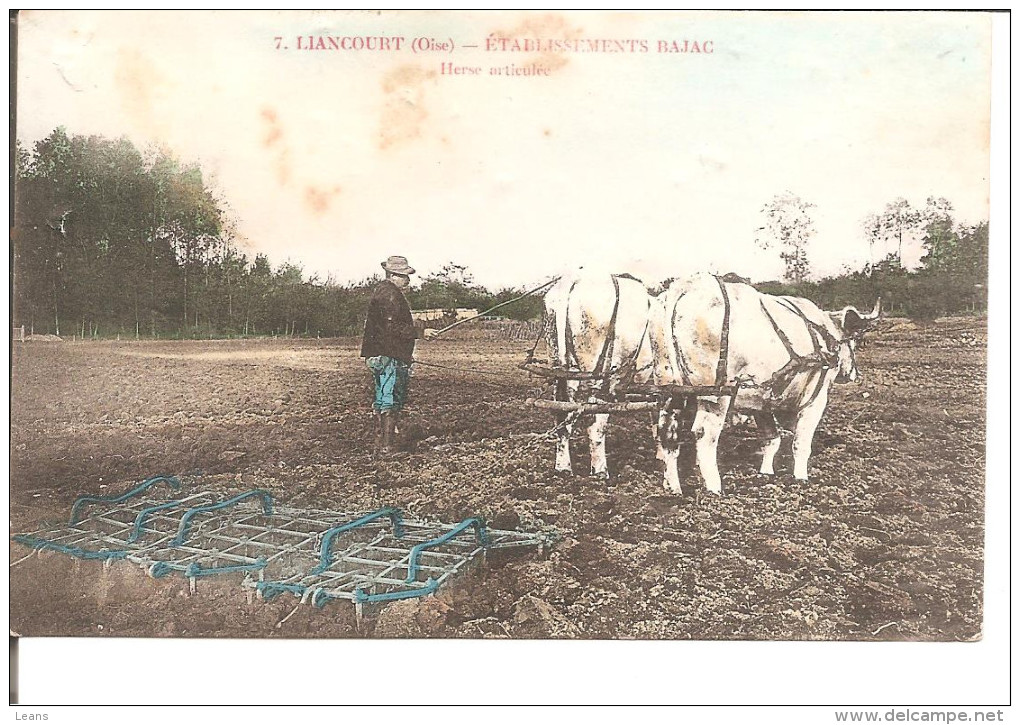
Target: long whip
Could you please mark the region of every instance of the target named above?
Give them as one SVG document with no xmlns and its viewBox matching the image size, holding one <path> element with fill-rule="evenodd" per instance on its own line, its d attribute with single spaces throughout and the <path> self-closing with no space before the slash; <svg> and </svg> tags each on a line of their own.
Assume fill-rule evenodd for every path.
<svg viewBox="0 0 1020 725">
<path fill-rule="evenodd" d="M 470 317 L 455 322 L 447 326 L 436 331 L 435 336 L 442 334 L 460 325 L 477 319 L 485 316 L 498 309 L 544 290 L 557 282 L 561 277 L 557 277 L 513 299 L 498 304 L 482 312 Z"/>
</svg>

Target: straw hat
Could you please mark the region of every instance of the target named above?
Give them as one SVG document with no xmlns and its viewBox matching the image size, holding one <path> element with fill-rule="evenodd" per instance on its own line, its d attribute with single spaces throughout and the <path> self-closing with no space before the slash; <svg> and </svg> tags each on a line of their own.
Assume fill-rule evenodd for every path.
<svg viewBox="0 0 1020 725">
<path fill-rule="evenodd" d="M 415 273 L 415 270 L 409 266 L 407 258 L 403 256 L 396 255 L 392 255 L 385 261 L 380 264 L 387 272 L 404 275 L 410 275 Z"/>
</svg>

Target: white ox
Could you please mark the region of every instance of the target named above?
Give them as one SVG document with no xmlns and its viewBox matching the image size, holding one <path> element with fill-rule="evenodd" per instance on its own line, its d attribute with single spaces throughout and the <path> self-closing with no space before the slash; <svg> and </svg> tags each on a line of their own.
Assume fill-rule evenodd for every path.
<svg viewBox="0 0 1020 725">
<path fill-rule="evenodd" d="M 766 437 L 760 474 L 772 475 L 781 439 L 777 416 L 793 428 L 794 477 L 806 481 L 813 437 L 825 409 L 831 383 L 859 380 L 854 352 L 861 335 L 879 318 L 880 301 L 869 315 L 848 307 L 839 312 L 824 312 L 807 299 L 763 295 L 747 284 L 702 273 L 672 283 L 661 297 L 664 318 L 661 325 L 651 325 L 656 385 L 713 386 L 723 384 L 737 386 L 735 395 L 702 396 L 680 404 L 676 409 L 660 409 L 658 429 L 658 455 L 665 465 L 664 486 L 668 492 L 681 493 L 677 464 L 679 433 L 694 414 L 690 431 L 695 436 L 697 464 L 708 491 L 721 493 L 721 481 L 717 463 L 717 443 L 729 412 L 750 413 Z"/>
<path fill-rule="evenodd" d="M 551 361 L 554 369 L 562 373 L 589 376 L 587 380 L 559 378 L 556 384 L 556 400 L 567 402 L 605 401 L 610 399 L 621 380 L 649 381 L 651 376 L 652 360 L 649 340 L 651 311 L 657 304 L 642 282 L 628 275 L 612 275 L 581 271 L 561 277 L 545 295 L 546 329 Z M 605 479 L 609 477 L 604 444 L 609 414 L 595 414 L 588 430 L 592 476 Z M 575 418 L 565 413 L 559 413 L 557 432 L 556 472 L 570 473 L 572 469 L 569 441 Z"/>
</svg>

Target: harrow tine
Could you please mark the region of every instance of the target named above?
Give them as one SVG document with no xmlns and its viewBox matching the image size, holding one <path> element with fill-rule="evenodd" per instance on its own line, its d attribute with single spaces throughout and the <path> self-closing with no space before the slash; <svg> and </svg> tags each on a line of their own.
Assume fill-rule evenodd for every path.
<svg viewBox="0 0 1020 725">
<path fill-rule="evenodd" d="M 551 542 L 548 536 L 488 529 L 481 518 L 471 517 L 453 525 L 406 519 L 398 508 L 384 507 L 365 515 L 288 507 L 275 510 L 270 492 L 258 488 L 219 501 L 209 490 L 169 500 L 147 499 L 143 493 L 161 480 L 178 489 L 181 483 L 174 477 L 158 476 L 119 496 L 78 498 L 69 525 L 12 536 L 12 540 L 29 548 L 31 552 L 13 565 L 44 553 L 74 556 L 75 570 L 84 572 L 88 560 L 102 562 L 104 575 L 117 560 L 129 561 L 155 579 L 173 575 L 187 579 L 189 591 L 195 593 L 199 579 L 243 573 L 241 584 L 249 604 L 256 598 L 268 601 L 286 592 L 295 596 L 299 603 L 321 608 L 336 598 L 353 603 L 359 624 L 369 605 L 430 596 L 450 577 L 484 563 L 488 548 L 546 548 Z M 262 503 L 259 511 L 237 513 L 232 507 L 254 497 Z M 113 504 L 88 518 L 80 516 L 84 506 L 95 503 Z M 373 526 L 370 536 L 358 536 L 355 532 Z M 293 611 L 281 620 L 280 627 L 293 615 Z M 198 516 L 203 516 L 202 525 L 194 525 Z"/>
</svg>

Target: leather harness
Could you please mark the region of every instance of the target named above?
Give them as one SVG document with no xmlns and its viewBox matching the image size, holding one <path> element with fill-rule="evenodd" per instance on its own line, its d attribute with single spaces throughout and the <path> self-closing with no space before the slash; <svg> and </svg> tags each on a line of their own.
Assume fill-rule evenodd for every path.
<svg viewBox="0 0 1020 725">
<path fill-rule="evenodd" d="M 720 333 L 720 352 L 717 364 L 715 380 L 715 387 L 720 388 L 726 387 L 728 366 L 731 305 L 724 278 L 713 275 L 718 283 L 723 302 L 723 318 Z M 680 369 L 679 370 L 684 386 L 692 386 L 691 371 L 675 334 L 670 334 Z M 670 328 L 672 333 L 672 321 L 675 317 L 676 309 L 682 298 L 682 294 L 675 302 L 669 318 Z"/>
<path fill-rule="evenodd" d="M 809 319 L 799 307 L 787 298 L 779 297 L 777 303 L 800 318 L 808 330 L 814 352 L 807 356 L 800 355 L 795 351 L 789 338 L 782 330 L 762 300 L 760 304 L 763 312 L 790 356 L 790 360 L 766 382 L 762 385 L 766 390 L 767 400 L 774 400 L 784 397 L 789 391 L 797 374 L 807 372 L 818 376 L 810 397 L 798 407 L 804 408 L 812 404 L 824 389 L 827 371 L 838 364 L 838 347 L 859 337 L 855 334 L 838 339 L 821 325 Z"/>
<path fill-rule="evenodd" d="M 748 283 L 734 274 L 713 275 L 718 284 L 723 303 L 723 317 L 720 332 L 720 349 L 713 387 L 692 385 L 691 370 L 675 335 L 670 334 L 680 369 L 682 386 L 643 386 L 663 392 L 676 387 L 687 389 L 687 396 L 710 395 L 729 396 L 731 405 L 737 389 L 744 387 L 759 387 L 765 390 L 765 404 L 784 398 L 799 373 L 817 373 L 818 377 L 810 396 L 799 408 L 808 407 L 823 391 L 827 371 L 838 363 L 838 347 L 860 337 L 857 333 L 838 339 L 823 326 L 809 319 L 797 305 L 785 297 L 774 298 L 778 304 L 798 317 L 808 330 L 813 349 L 812 354 L 805 356 L 797 353 L 789 337 L 781 328 L 762 300 L 761 309 L 791 359 L 767 381 L 756 385 L 753 381 L 728 383 L 728 362 L 730 350 L 731 303 L 726 284 Z M 620 278 L 636 279 L 626 274 L 611 275 L 614 286 L 614 303 L 602 348 L 591 371 L 581 371 L 570 324 L 565 325 L 565 356 L 566 370 L 549 371 L 562 382 L 572 379 L 605 384 L 616 373 L 635 375 L 637 358 L 648 334 L 650 315 L 646 315 L 645 327 L 633 358 L 616 369 L 611 368 L 620 303 Z M 671 324 L 681 298 L 677 298 L 668 320 Z M 568 308 L 570 297 L 579 280 L 574 280 L 567 294 Z M 532 360 L 534 347 L 527 360 Z M 651 304 L 649 299 L 648 310 L 650 314 Z"/>
<path fill-rule="evenodd" d="M 620 301 L 620 278 L 635 280 L 635 278 L 627 274 L 612 274 L 611 278 L 614 286 L 614 303 L 603 344 L 592 370 L 583 377 L 588 379 L 605 383 L 609 380 L 616 371 L 611 367 L 616 339 L 616 332 Z M 566 351 L 565 360 L 568 368 L 580 369 L 580 365 L 571 328 L 569 323 L 566 327 Z M 633 358 L 618 369 L 623 370 L 634 366 L 636 373 L 636 361 L 648 331 L 650 317 L 646 314 L 646 323 Z M 567 298 L 569 309 L 569 298 L 579 280 L 575 280 L 568 291 Z M 650 301 L 647 310 L 650 312 Z"/>
<path fill-rule="evenodd" d="M 762 311 L 771 324 L 776 335 L 790 356 L 790 360 L 767 381 L 757 386 L 766 389 L 766 402 L 782 398 L 789 390 L 797 374 L 804 372 L 819 374 L 811 395 L 799 408 L 808 407 L 823 391 L 827 371 L 838 363 L 838 346 L 858 337 L 854 334 L 838 340 L 823 326 L 809 319 L 799 307 L 787 298 L 776 298 L 779 304 L 801 319 L 809 333 L 813 349 L 812 355 L 804 356 L 796 352 L 789 337 L 782 329 L 765 306 L 764 300 L 760 302 Z M 720 349 L 715 378 L 715 387 L 721 391 L 727 387 L 731 308 L 731 304 L 726 285 L 730 283 L 747 283 L 742 279 L 729 274 L 723 276 L 713 275 L 718 283 L 723 303 L 723 318 L 720 333 Z M 691 386 L 691 371 L 676 336 L 671 334 L 684 385 Z M 678 297 L 669 319 L 671 323 L 680 300 Z M 741 382 L 737 387 L 755 387 Z"/>
</svg>

